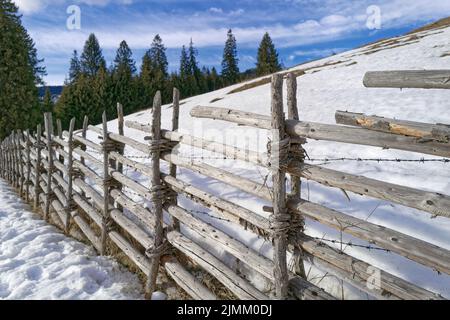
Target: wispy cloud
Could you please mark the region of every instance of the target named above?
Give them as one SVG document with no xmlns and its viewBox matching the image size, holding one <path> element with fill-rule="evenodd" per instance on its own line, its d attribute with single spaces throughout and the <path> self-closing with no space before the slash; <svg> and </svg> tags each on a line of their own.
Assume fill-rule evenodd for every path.
<svg viewBox="0 0 450 320">
<path fill-rule="evenodd" d="M 51 6 L 66 4 L 64 3 L 71 4 L 84 4 L 94 6 L 105 6 L 111 3 L 113 3 L 129 5 L 133 4 L 133 0 L 69 0 L 15 0 L 14 2 L 16 3 L 22 13 L 29 15 L 37 13 L 44 9 L 48 6 L 53 5 Z"/>
<path fill-rule="evenodd" d="M 381 10 L 381 33 L 393 29 L 422 23 L 443 17 L 450 13 L 450 1 L 410 0 L 261 0 L 257 2 L 250 0 L 231 1 L 225 0 L 205 1 L 200 0 L 15 0 L 25 15 L 26 25 L 35 41 L 40 54 L 49 62 L 65 58 L 67 62 L 73 49 L 80 50 L 89 34 L 96 33 L 106 53 L 111 57 L 122 40 L 126 40 L 134 51 L 144 50 L 149 47 L 155 34 L 160 33 L 167 48 L 178 49 L 192 38 L 201 52 L 208 52 L 209 56 L 202 56 L 203 61 L 211 62 L 212 56 L 219 59 L 228 28 L 232 28 L 237 39 L 239 52 L 242 52 L 241 61 L 246 67 L 255 65 L 251 58 L 263 34 L 269 32 L 277 47 L 283 52 L 281 59 L 298 62 L 299 58 L 312 57 L 319 57 L 331 54 L 333 50 L 350 46 L 345 43 L 336 44 L 337 41 L 344 41 L 357 37 L 364 38 L 371 34 L 366 25 L 368 17 L 367 8 L 371 5 L 378 5 Z M 82 29 L 71 31 L 66 28 L 66 7 L 71 4 L 79 4 L 81 8 Z"/>
</svg>

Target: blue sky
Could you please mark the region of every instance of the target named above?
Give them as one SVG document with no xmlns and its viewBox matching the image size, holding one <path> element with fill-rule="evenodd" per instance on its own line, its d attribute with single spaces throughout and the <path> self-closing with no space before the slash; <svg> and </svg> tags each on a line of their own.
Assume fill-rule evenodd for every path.
<svg viewBox="0 0 450 320">
<path fill-rule="evenodd" d="M 133 51 L 135 60 L 139 66 L 143 54 L 149 47 L 155 34 L 160 34 L 166 46 L 171 70 L 177 70 L 179 62 L 180 48 L 192 38 L 198 50 L 200 64 L 220 69 L 222 51 L 227 29 L 232 28 L 237 40 L 241 71 L 254 67 L 258 43 L 266 30 L 270 33 L 279 52 L 281 61 L 287 67 L 350 49 L 369 42 L 403 33 L 424 24 L 450 15 L 450 0 L 356 0 L 274 0 L 242 1 L 165 0 L 15 0 L 22 14 L 24 24 L 35 41 L 40 57 L 45 59 L 48 75 L 45 79 L 48 85 L 62 84 L 68 72 L 69 60 L 74 49 L 81 51 L 84 43 L 90 33 L 95 33 L 99 39 L 108 63 L 113 61 L 119 42 L 125 39 Z M 67 8 L 72 5 L 80 7 L 81 29 L 73 30 L 67 29 Z M 378 22 L 376 8 L 380 8 L 380 24 L 367 26 L 367 22 Z"/>
</svg>

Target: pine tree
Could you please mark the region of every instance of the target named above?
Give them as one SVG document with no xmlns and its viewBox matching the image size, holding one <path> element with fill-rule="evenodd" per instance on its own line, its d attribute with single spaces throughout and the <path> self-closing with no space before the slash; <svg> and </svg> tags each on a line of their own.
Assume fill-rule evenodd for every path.
<svg viewBox="0 0 450 320">
<path fill-rule="evenodd" d="M 185 46 L 183 44 L 180 59 L 180 73 L 179 71 L 180 84 L 181 96 L 184 97 L 188 97 L 192 95 L 193 90 L 192 86 L 192 82 L 193 76 L 191 67 L 188 54 Z"/>
<path fill-rule="evenodd" d="M 88 109 L 88 114 L 94 123 L 100 123 L 102 120 L 102 114 L 105 110 L 107 115 L 108 120 L 115 118 L 116 114 L 116 102 L 114 98 L 114 92 L 112 84 L 111 77 L 108 71 L 105 66 L 101 66 L 92 82 L 93 101 L 91 105 Z"/>
<path fill-rule="evenodd" d="M 81 69 L 83 73 L 89 76 L 94 77 L 102 66 L 106 68 L 106 62 L 103 56 L 103 54 L 98 41 L 94 34 L 90 34 L 84 46 L 82 55 L 81 56 Z"/>
<path fill-rule="evenodd" d="M 281 70 L 281 66 L 278 60 L 278 54 L 272 41 L 268 33 L 266 32 L 263 37 L 258 50 L 256 72 L 257 76 L 261 76 L 277 72 Z"/>
<path fill-rule="evenodd" d="M 223 54 L 222 67 L 222 77 L 225 85 L 231 85 L 239 81 L 239 73 L 237 53 L 237 49 L 236 40 L 233 34 L 231 28 L 227 34 L 227 39 L 225 45 Z"/>
<path fill-rule="evenodd" d="M 82 73 L 81 72 L 75 83 L 65 86 L 59 99 L 55 107 L 55 111 L 57 118 L 61 119 L 64 127 L 67 128 L 71 118 L 76 118 L 76 129 L 81 128 L 84 116 L 86 115 L 90 118 L 90 123 L 94 124 L 99 121 L 98 116 L 99 112 L 95 111 L 96 106 L 94 106 L 95 101 L 94 97 L 93 78 Z"/>
<path fill-rule="evenodd" d="M 220 77 L 215 67 L 213 67 L 210 72 L 208 69 L 207 81 L 208 85 L 208 91 L 214 91 L 220 89 L 222 86 Z"/>
<path fill-rule="evenodd" d="M 0 110 L 0 139 L 9 134 L 14 129 L 23 129 L 28 128 L 32 129 L 39 119 L 40 113 L 37 85 L 43 83 L 42 78 L 45 74 L 45 69 L 41 65 L 42 60 L 37 58 L 37 52 L 33 41 L 22 24 L 17 6 L 11 0 L 0 0 Z"/>
<path fill-rule="evenodd" d="M 81 64 L 80 60 L 78 56 L 77 50 L 74 50 L 73 55 L 70 62 L 69 77 L 68 81 L 69 83 L 73 83 L 77 79 L 81 72 Z"/>
<path fill-rule="evenodd" d="M 203 76 L 201 71 L 198 65 L 197 58 L 198 52 L 194 46 L 192 39 L 191 38 L 188 51 L 189 59 L 188 57 L 190 72 L 191 80 L 191 94 L 192 96 L 204 92 Z"/>
<path fill-rule="evenodd" d="M 156 35 L 153 40 L 151 47 L 144 55 L 141 69 L 140 80 L 140 88 L 143 106 L 151 107 L 153 98 L 157 91 L 160 90 L 164 101 L 171 99 L 171 94 L 167 85 L 168 77 L 168 63 L 166 53 L 166 49 L 163 44 L 160 36 Z"/>
<path fill-rule="evenodd" d="M 134 62 L 132 55 L 132 52 L 128 45 L 126 41 L 122 41 L 120 44 L 119 48 L 117 51 L 116 56 L 114 60 L 114 70 L 115 72 L 119 72 L 124 71 L 133 75 L 137 72 L 135 60 Z"/>
<path fill-rule="evenodd" d="M 132 52 L 125 41 L 122 41 L 117 51 L 112 72 L 113 99 L 115 103 L 120 102 L 123 106 L 125 114 L 129 114 L 137 110 L 138 106 L 138 98 L 137 85 L 134 76 L 136 72 L 136 64 L 132 57 Z"/>
<path fill-rule="evenodd" d="M 54 111 L 54 104 L 51 93 L 48 87 L 47 87 L 45 91 L 45 93 L 43 99 L 41 103 L 41 109 L 42 113 L 50 112 L 53 113 Z"/>
</svg>

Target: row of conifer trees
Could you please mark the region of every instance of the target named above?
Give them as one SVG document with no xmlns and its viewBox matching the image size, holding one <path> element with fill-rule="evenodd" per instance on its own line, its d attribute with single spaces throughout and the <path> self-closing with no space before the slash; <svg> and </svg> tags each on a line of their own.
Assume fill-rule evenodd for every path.
<svg viewBox="0 0 450 320">
<path fill-rule="evenodd" d="M 149 50 L 143 56 L 140 70 L 137 69 L 133 54 L 125 40 L 121 42 L 112 65 L 107 67 L 99 42 L 94 34 L 89 35 L 80 57 L 75 50 L 71 60 L 69 74 L 62 95 L 54 108 L 57 116 L 66 124 L 73 117 L 77 118 L 77 127 L 81 127 L 82 115 L 87 114 L 93 123 L 99 123 L 103 110 L 107 110 L 107 114 L 113 118 L 115 114 L 114 110 L 117 101 L 123 105 L 125 114 L 129 114 L 151 106 L 153 97 L 158 90 L 162 92 L 163 102 L 170 103 L 173 86 L 177 87 L 184 98 L 216 90 L 241 81 L 244 75 L 239 72 L 236 39 L 229 29 L 224 49 L 220 75 L 215 67 L 211 68 L 199 66 L 197 50 L 191 40 L 187 47 L 183 46 L 181 50 L 179 71 L 169 73 L 166 49 L 160 36 L 155 36 Z M 263 38 L 259 47 L 256 67 L 252 75 L 259 76 L 272 73 L 280 70 L 281 66 L 278 60 L 278 55 L 268 33 Z M 44 110 L 53 109 L 48 94 L 43 100 Z"/>
</svg>

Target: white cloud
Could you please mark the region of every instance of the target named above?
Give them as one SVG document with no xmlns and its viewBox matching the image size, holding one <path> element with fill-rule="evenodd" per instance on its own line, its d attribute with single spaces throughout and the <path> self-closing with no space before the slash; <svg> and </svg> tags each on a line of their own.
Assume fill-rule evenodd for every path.
<svg viewBox="0 0 450 320">
<path fill-rule="evenodd" d="M 223 11 L 221 8 L 214 7 L 210 7 L 208 11 L 212 13 L 220 14 L 224 12 Z"/>
<path fill-rule="evenodd" d="M 28 15 L 34 14 L 44 9 L 50 5 L 60 5 L 66 2 L 68 5 L 73 4 L 84 4 L 94 6 L 105 6 L 111 2 L 115 2 L 119 4 L 128 5 L 133 4 L 133 0 L 15 0 L 16 5 L 18 6 L 20 10 L 23 14 Z"/>
<path fill-rule="evenodd" d="M 44 0 L 15 0 L 16 5 L 18 6 L 21 12 L 27 15 L 32 14 L 39 11 L 45 7 L 48 3 L 48 1 Z"/>
</svg>

